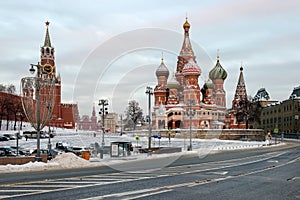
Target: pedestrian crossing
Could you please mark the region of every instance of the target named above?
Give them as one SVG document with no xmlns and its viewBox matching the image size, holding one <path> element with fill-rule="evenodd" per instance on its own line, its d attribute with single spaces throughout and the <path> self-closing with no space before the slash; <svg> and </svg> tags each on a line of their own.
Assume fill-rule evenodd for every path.
<svg viewBox="0 0 300 200">
<path fill-rule="evenodd" d="M 266 161 L 271 159 L 284 153 L 285 152 L 279 153 L 271 153 L 263 155 L 252 157 L 215 162 L 206 163 L 163 168 L 155 171 L 143 171 L 127 172 L 123 172 L 104 174 L 100 174 L 87 176 L 67 178 L 61 179 L 55 179 L 32 182 L 15 184 L 7 185 L 0 185 L 0 199 L 4 199 L 16 197 L 29 197 L 32 195 L 74 189 L 82 187 L 88 187 L 106 185 L 110 184 L 123 183 L 133 181 L 149 179 L 170 176 L 174 176 L 184 174 L 190 174 L 195 173 L 205 172 L 211 175 L 212 174 L 215 176 L 223 176 L 231 173 L 223 170 L 226 168 L 232 167 L 259 161 Z"/>
<path fill-rule="evenodd" d="M 149 172 L 142 173 L 118 172 L 120 173 L 104 174 L 79 177 L 62 179 L 50 180 L 39 181 L 37 182 L 23 183 L 11 185 L 4 185 L 0 186 L 0 199 L 3 199 L 15 197 L 28 196 L 36 194 L 51 192 L 64 190 L 81 187 L 86 187 L 98 185 L 102 185 L 126 182 L 144 179 L 154 178 L 164 173 L 163 172 L 154 174 Z"/>
</svg>

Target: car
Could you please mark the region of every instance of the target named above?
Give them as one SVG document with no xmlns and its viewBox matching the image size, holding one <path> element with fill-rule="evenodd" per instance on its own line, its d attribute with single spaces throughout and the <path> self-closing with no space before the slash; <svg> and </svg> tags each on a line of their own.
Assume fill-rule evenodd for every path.
<svg viewBox="0 0 300 200">
<path fill-rule="evenodd" d="M 16 136 L 13 134 L 4 134 L 2 135 L 10 139 L 11 140 L 16 140 Z"/>
<path fill-rule="evenodd" d="M 52 149 L 48 150 L 50 149 L 40 149 L 40 153 L 41 155 L 43 154 L 47 154 L 48 156 L 47 155 L 47 160 L 51 160 L 51 159 L 56 157 L 59 153 L 59 152 Z M 31 154 L 32 156 L 36 156 L 37 152 L 37 149 L 35 149 Z"/>
<path fill-rule="evenodd" d="M 66 142 L 57 142 L 56 145 L 56 149 L 63 150 L 64 150 L 68 147 L 71 146 Z"/>
<path fill-rule="evenodd" d="M 78 156 L 81 156 L 82 155 L 82 151 L 89 151 L 89 149 L 84 147 L 71 146 L 73 147 L 69 147 L 65 149 L 65 152 L 71 152 Z"/>
<path fill-rule="evenodd" d="M 5 136 L 1 135 L 3 136 L 0 136 L 0 141 L 9 141 L 9 138 Z"/>
<path fill-rule="evenodd" d="M 25 147 L 19 146 L 18 149 L 18 153 L 19 155 L 28 156 L 30 155 L 30 150 L 28 149 L 23 148 Z M 16 153 L 17 151 L 17 147 L 15 146 L 10 146 L 10 148 L 12 148 Z"/>
<path fill-rule="evenodd" d="M 15 149 L 13 149 L 9 147 L 0 147 L 0 149 L 1 153 L 2 151 L 1 156 L 10 157 L 16 157 L 17 156 L 14 150 Z"/>
</svg>

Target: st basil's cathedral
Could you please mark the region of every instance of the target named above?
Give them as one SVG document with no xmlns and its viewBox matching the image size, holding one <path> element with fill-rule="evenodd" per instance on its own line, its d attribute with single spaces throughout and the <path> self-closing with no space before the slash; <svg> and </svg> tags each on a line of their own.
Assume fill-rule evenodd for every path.
<svg viewBox="0 0 300 200">
<path fill-rule="evenodd" d="M 178 56 L 176 71 L 168 82 L 168 80 L 170 73 L 162 58 L 161 63 L 156 71 L 157 83 L 154 89 L 154 111 L 152 119 L 153 128 L 158 129 L 166 129 L 187 128 L 191 125 L 195 129 L 199 129 L 203 128 L 208 129 L 221 129 L 225 128 L 226 102 L 226 92 L 224 89 L 224 82 L 227 77 L 227 73 L 221 65 L 219 55 L 217 55 L 216 63 L 209 73 L 209 78 L 201 88 L 198 82 L 199 77 L 201 74 L 201 70 L 197 63 L 189 36 L 190 27 L 191 27 L 187 19 L 183 25 L 184 33 L 183 45 Z"/>
</svg>

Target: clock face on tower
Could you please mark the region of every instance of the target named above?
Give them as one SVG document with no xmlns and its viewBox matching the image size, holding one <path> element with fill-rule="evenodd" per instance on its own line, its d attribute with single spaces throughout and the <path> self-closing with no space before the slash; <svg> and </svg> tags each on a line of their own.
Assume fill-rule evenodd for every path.
<svg viewBox="0 0 300 200">
<path fill-rule="evenodd" d="M 46 73 L 47 74 L 52 74 L 53 72 L 53 66 L 52 65 L 47 63 L 47 64 L 44 65 L 42 69 L 42 71 Z"/>
</svg>

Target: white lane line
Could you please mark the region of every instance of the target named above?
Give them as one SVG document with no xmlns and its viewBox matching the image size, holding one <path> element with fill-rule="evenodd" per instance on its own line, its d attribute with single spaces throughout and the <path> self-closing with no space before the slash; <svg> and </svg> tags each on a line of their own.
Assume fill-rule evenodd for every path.
<svg viewBox="0 0 300 200">
<path fill-rule="evenodd" d="M 286 163 L 283 163 L 279 165 L 275 166 L 271 166 L 263 169 L 257 170 L 242 174 L 235 176 L 230 176 L 219 178 L 208 180 L 199 181 L 198 183 L 196 182 L 192 185 L 188 187 L 191 187 L 206 184 L 210 183 L 217 182 L 229 179 L 232 179 L 240 177 L 248 176 L 250 175 L 259 173 L 267 171 L 273 169 L 288 165 L 289 164 L 296 162 L 297 162 L 300 157 L 297 158 L 292 160 Z"/>
<path fill-rule="evenodd" d="M 70 185 L 66 184 L 68 185 L 16 185 L 12 187 L 15 188 L 21 187 L 30 188 L 49 188 L 47 187 L 52 188 L 67 188 L 71 187 L 75 187 L 79 186 L 75 184 L 74 185 Z M 102 182 L 105 183 L 107 182 Z M 10 188 L 12 188 L 11 186 Z"/>
<path fill-rule="evenodd" d="M 26 189 L 22 190 L 18 189 L 20 190 L 10 190 L 0 189 L 0 193 L 5 193 L 9 192 L 13 193 L 18 192 L 27 192 L 25 193 L 29 192 L 33 192 L 42 191 L 40 190 L 31 190 L 33 189 L 29 190 L 28 189 L 24 190 Z"/>
<path fill-rule="evenodd" d="M 59 186 L 61 184 L 93 184 L 102 183 L 106 183 L 105 181 L 101 182 L 102 181 L 89 181 L 80 180 L 76 181 L 62 181 L 48 182 L 50 184 L 57 184 Z"/>
<path fill-rule="evenodd" d="M 119 176 L 111 177 L 94 177 L 86 176 L 88 177 L 83 177 L 80 179 L 84 180 L 88 179 L 95 180 L 109 180 L 124 179 L 132 179 L 135 177 L 130 176 L 132 177 L 125 177 L 121 176 L 117 177 Z"/>
<path fill-rule="evenodd" d="M 278 163 L 278 160 L 269 160 L 266 162 L 273 163 Z"/>
<path fill-rule="evenodd" d="M 212 174 L 221 175 L 225 175 L 229 172 L 227 171 L 222 171 L 218 172 L 209 172 L 206 174 Z"/>
<path fill-rule="evenodd" d="M 168 190 L 163 190 L 155 192 L 144 194 L 128 198 L 124 198 L 121 200 L 134 200 L 140 198 L 151 196 L 163 193 L 169 192 L 173 191 L 170 189 Z"/>
<path fill-rule="evenodd" d="M 151 189 L 147 189 L 135 190 L 129 191 L 117 193 L 104 195 L 95 197 L 80 199 L 83 200 L 93 200 L 106 198 L 115 197 L 121 198 L 119 197 L 125 196 L 139 194 L 144 193 L 153 192 L 158 190 L 158 188 L 149 188 Z"/>
</svg>

